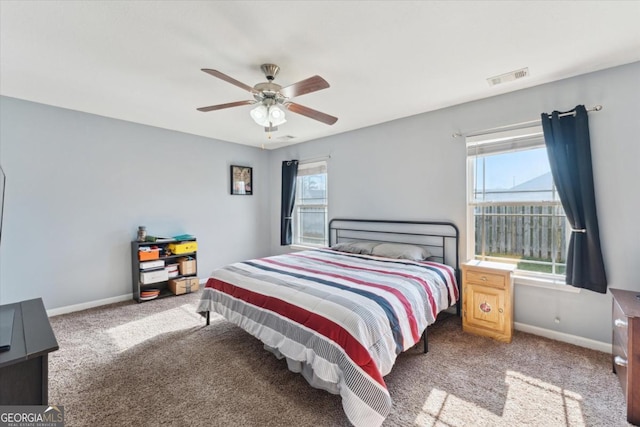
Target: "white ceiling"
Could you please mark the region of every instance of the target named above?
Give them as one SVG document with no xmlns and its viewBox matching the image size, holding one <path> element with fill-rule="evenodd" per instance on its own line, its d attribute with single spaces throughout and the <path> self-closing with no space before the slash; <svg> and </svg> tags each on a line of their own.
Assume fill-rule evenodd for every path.
<svg viewBox="0 0 640 427">
<path fill-rule="evenodd" d="M 271 148 L 302 142 L 614 66 L 640 60 L 640 1 L 197 1 L 0 1 L 0 94 L 56 106 L 237 143 Z M 294 98 L 295 102 L 340 118 L 333 127 L 289 112 L 286 123 L 268 140 L 264 130 L 249 118 L 250 105 L 203 113 L 196 107 L 252 99 L 248 92 L 199 70 L 203 68 L 214 68 L 250 86 L 266 80 L 259 67 L 263 63 L 275 63 L 282 68 L 275 82 L 286 86 L 317 74 L 329 81 L 331 88 Z M 487 78 L 528 66 L 530 77 L 490 88 Z M 283 143 L 282 136 L 296 137 Z"/>
</svg>

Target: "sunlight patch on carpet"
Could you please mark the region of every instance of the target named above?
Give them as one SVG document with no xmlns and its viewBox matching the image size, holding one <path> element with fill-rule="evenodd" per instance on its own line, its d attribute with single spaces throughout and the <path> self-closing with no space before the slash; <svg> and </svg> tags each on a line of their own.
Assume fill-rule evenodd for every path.
<svg viewBox="0 0 640 427">
<path fill-rule="evenodd" d="M 454 395 L 438 389 L 432 389 L 423 406 L 421 411 L 415 419 L 415 424 L 421 426 L 451 426 L 468 425 L 471 421 L 475 424 L 490 425 L 499 425 L 502 420 L 499 416 L 471 402 L 466 401 Z M 472 421 L 466 418 L 469 414 L 474 414 Z"/>
<path fill-rule="evenodd" d="M 181 306 L 168 310 L 158 312 L 133 321 L 128 322 L 113 328 L 108 329 L 107 332 L 118 352 L 123 352 L 148 340 L 160 335 L 185 329 L 203 325 L 203 318 L 195 312 L 192 305 L 186 304 Z"/>
<path fill-rule="evenodd" d="M 509 388 L 504 411 L 517 419 L 532 423 L 537 422 L 535 416 L 544 413 L 545 420 L 553 421 L 556 426 L 585 426 L 584 419 L 581 408 L 582 396 L 571 391 L 526 375 L 513 371 L 506 371 L 506 382 Z"/>
<path fill-rule="evenodd" d="M 569 427 L 581 427 L 586 425 L 584 419 L 581 407 L 582 396 L 571 391 L 529 376 L 513 371 L 506 371 L 505 381 L 508 387 L 502 414 L 496 414 L 472 402 L 467 401 L 445 391 L 435 388 L 431 390 L 420 412 L 415 419 L 415 424 L 421 426 L 452 426 L 473 424 L 478 425 L 525 425 L 549 425 Z"/>
</svg>

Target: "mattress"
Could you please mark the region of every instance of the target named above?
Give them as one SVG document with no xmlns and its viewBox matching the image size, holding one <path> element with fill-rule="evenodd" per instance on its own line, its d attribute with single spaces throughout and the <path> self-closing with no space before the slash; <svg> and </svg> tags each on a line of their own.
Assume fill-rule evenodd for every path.
<svg viewBox="0 0 640 427">
<path fill-rule="evenodd" d="M 344 411 L 351 423 L 357 426 L 379 426 L 390 412 L 392 401 L 383 378 L 391 371 L 398 354 L 409 349 L 417 343 L 426 327 L 435 321 L 439 312 L 455 304 L 459 297 L 454 268 L 437 262 L 403 260 L 344 253 L 329 249 L 316 249 L 234 263 L 216 270 L 207 281 L 197 310 L 201 313 L 216 312 L 262 341 L 267 349 L 279 357 L 286 358 L 289 369 L 302 374 L 311 385 L 341 396 Z"/>
</svg>

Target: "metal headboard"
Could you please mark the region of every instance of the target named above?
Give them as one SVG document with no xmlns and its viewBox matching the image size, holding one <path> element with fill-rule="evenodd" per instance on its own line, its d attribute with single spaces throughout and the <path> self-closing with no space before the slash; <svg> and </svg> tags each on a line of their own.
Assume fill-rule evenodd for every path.
<svg viewBox="0 0 640 427">
<path fill-rule="evenodd" d="M 432 260 L 452 266 L 457 270 L 459 269 L 459 231 L 456 225 L 450 222 L 434 221 L 402 221 L 335 218 L 329 222 L 329 245 L 351 241 L 374 241 L 411 244 L 426 248 L 432 255 Z"/>
<path fill-rule="evenodd" d="M 459 265 L 459 229 L 453 222 L 439 221 L 408 221 L 335 218 L 329 222 L 329 246 L 338 243 L 352 241 L 374 241 L 411 244 L 423 247 L 432 255 L 430 260 L 446 264 L 455 268 L 459 293 L 461 297 L 461 289 Z M 457 310 L 459 315 L 460 300 L 458 300 Z"/>
</svg>

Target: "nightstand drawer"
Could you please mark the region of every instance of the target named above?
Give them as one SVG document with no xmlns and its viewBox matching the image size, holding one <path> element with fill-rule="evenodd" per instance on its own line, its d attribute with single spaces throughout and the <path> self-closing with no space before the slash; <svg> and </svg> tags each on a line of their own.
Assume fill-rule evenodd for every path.
<svg viewBox="0 0 640 427">
<path fill-rule="evenodd" d="M 504 288 L 506 283 L 505 276 L 500 274 L 487 273 L 482 271 L 478 271 L 471 269 L 466 269 L 465 281 L 469 283 L 487 286 L 497 287 Z"/>
</svg>

